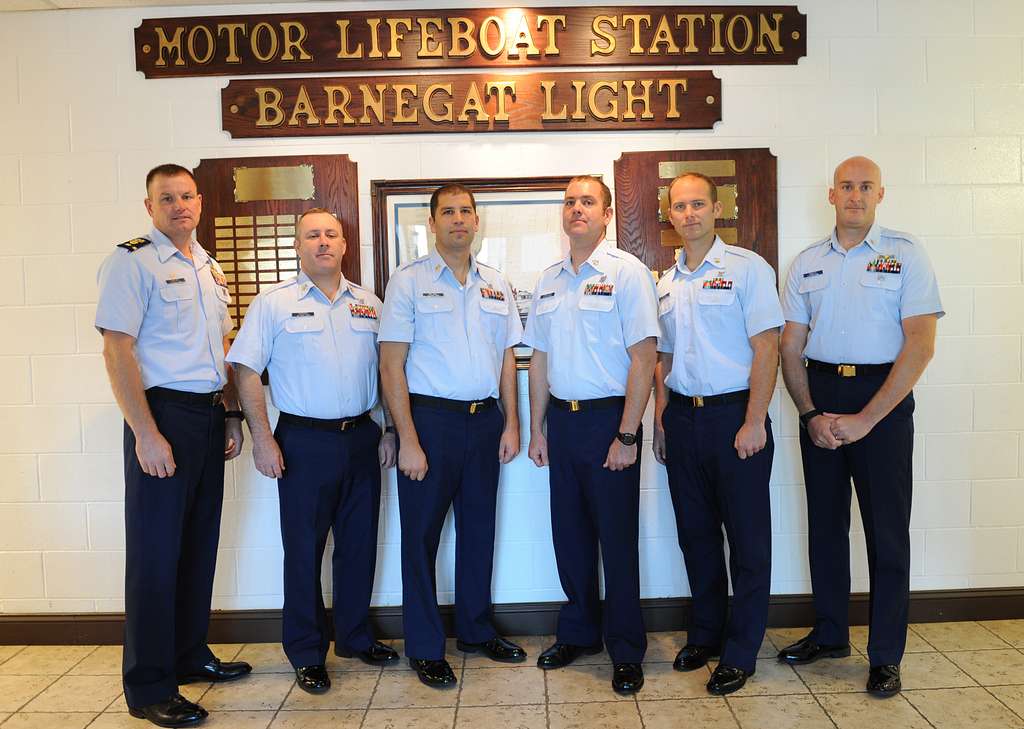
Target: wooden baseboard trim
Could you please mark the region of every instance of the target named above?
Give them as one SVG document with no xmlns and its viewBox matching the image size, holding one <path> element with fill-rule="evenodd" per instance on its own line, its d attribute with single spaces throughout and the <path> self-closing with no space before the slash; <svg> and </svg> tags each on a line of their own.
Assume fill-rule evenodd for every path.
<svg viewBox="0 0 1024 729">
<path fill-rule="evenodd" d="M 0 645 L 117 644 L 122 642 L 124 615 L 117 613 L 97 614 L 20 614 L 0 615 Z M 1024 587 L 920 591 L 911 593 L 910 622 L 928 622 L 1024 618 Z M 279 642 L 281 635 L 281 610 L 276 610 L 215 611 L 211 618 L 210 643 Z M 560 603 L 516 603 L 495 605 L 494 618 L 497 629 L 504 635 L 541 635 L 554 634 Z M 643 600 L 644 621 L 648 632 L 685 629 L 690 607 L 690 598 L 660 598 Z M 797 627 L 811 625 L 815 616 L 811 595 L 778 595 L 771 599 L 768 623 L 770 627 Z M 401 606 L 371 608 L 371 619 L 380 638 L 402 637 Z M 850 596 L 850 624 L 862 625 L 867 623 L 869 599 L 865 592 Z M 449 635 L 453 635 L 454 611 L 452 606 L 442 606 L 441 611 Z"/>
</svg>

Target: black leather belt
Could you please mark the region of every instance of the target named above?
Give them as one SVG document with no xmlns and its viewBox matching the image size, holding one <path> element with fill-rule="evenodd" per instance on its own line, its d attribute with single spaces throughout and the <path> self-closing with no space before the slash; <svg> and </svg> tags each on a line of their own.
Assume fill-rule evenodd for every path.
<svg viewBox="0 0 1024 729">
<path fill-rule="evenodd" d="M 669 389 L 669 398 L 671 402 L 675 403 L 684 408 L 699 408 L 711 406 L 749 401 L 750 389 L 709 396 L 693 396 L 683 395 Z"/>
<path fill-rule="evenodd" d="M 222 391 L 218 390 L 208 393 L 196 393 L 176 390 L 157 386 L 149 388 L 145 391 L 147 397 L 158 400 L 168 401 L 197 406 L 210 407 L 216 407 L 222 403 Z"/>
<path fill-rule="evenodd" d="M 418 394 L 410 394 L 410 404 L 440 408 L 473 415 L 496 406 L 497 400 L 492 397 L 474 401 L 467 401 L 443 398 Z"/>
<path fill-rule="evenodd" d="M 843 377 L 854 377 L 868 375 L 887 375 L 893 367 L 893 363 L 875 364 L 833 364 L 810 359 L 806 359 L 807 368 Z"/>
<path fill-rule="evenodd" d="M 625 396 L 616 396 L 584 400 L 563 400 L 552 395 L 550 397 L 550 403 L 555 407 L 573 412 L 578 412 L 584 410 L 603 409 L 620 406 L 624 404 L 625 400 Z"/>
<path fill-rule="evenodd" d="M 285 412 L 280 413 L 279 422 L 285 422 L 292 425 L 302 426 L 313 429 L 337 432 L 343 432 L 371 420 L 369 411 L 351 418 L 335 419 L 324 419 L 293 415 Z"/>
</svg>

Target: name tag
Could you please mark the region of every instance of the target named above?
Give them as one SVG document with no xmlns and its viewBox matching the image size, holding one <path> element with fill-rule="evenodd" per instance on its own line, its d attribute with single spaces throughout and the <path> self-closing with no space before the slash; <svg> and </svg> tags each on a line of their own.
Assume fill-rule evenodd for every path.
<svg viewBox="0 0 1024 729">
<path fill-rule="evenodd" d="M 315 312 L 309 311 L 307 312 L 292 312 L 290 316 L 294 318 L 307 317 L 311 317 L 315 316 Z"/>
<path fill-rule="evenodd" d="M 893 256 L 885 255 L 880 255 L 867 264 L 866 271 L 870 272 L 896 274 L 901 273 L 902 263 Z"/>
<path fill-rule="evenodd" d="M 586 296 L 613 296 L 614 283 L 598 283 L 590 283 L 585 285 L 584 294 Z"/>
<path fill-rule="evenodd" d="M 165 280 L 165 284 L 174 284 L 183 283 L 187 280 L 183 277 L 175 278 Z"/>
<path fill-rule="evenodd" d="M 703 280 L 702 289 L 709 290 L 731 290 L 733 287 L 733 281 L 719 277 Z"/>
<path fill-rule="evenodd" d="M 823 275 L 823 270 L 818 270 L 814 271 L 807 272 L 802 274 L 802 278 L 806 279 L 811 278 L 818 276 Z"/>
<path fill-rule="evenodd" d="M 373 320 L 377 320 L 378 316 L 376 310 L 373 306 L 362 304 L 349 303 L 350 315 L 354 318 Z"/>
<path fill-rule="evenodd" d="M 539 298 L 541 300 L 547 299 L 551 297 L 555 296 L 556 291 L 551 291 L 541 295 Z"/>
<path fill-rule="evenodd" d="M 444 292 L 422 292 L 420 296 L 431 298 L 436 298 L 445 296 Z"/>
<path fill-rule="evenodd" d="M 491 288 L 480 288 L 480 294 L 483 299 L 504 302 L 506 299 L 505 294 L 503 291 Z"/>
</svg>

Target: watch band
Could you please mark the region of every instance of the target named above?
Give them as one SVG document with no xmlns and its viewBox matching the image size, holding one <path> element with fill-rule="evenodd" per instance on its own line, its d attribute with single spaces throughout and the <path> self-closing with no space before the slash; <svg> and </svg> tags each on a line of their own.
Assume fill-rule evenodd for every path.
<svg viewBox="0 0 1024 729">
<path fill-rule="evenodd" d="M 627 446 L 631 446 L 636 444 L 636 433 L 630 433 L 618 432 L 616 438 L 622 443 Z"/>
<path fill-rule="evenodd" d="M 816 408 L 799 415 L 800 426 L 806 429 L 810 421 L 815 417 L 822 414 L 821 410 Z"/>
<path fill-rule="evenodd" d="M 225 418 L 232 418 L 244 421 L 244 415 L 243 411 L 239 410 L 227 410 L 225 413 Z"/>
</svg>

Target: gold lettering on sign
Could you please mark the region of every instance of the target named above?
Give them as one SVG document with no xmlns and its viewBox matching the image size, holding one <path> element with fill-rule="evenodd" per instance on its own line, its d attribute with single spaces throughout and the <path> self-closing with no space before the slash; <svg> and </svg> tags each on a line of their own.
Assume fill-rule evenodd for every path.
<svg viewBox="0 0 1024 729">
<path fill-rule="evenodd" d="M 668 106 L 666 114 L 666 119 L 676 119 L 680 118 L 681 114 L 678 107 L 678 98 L 676 92 L 678 90 L 685 94 L 687 87 L 687 79 L 662 79 L 658 81 L 658 94 L 668 88 Z"/>
<path fill-rule="evenodd" d="M 361 59 L 363 56 L 363 44 L 359 43 L 354 50 L 350 49 L 349 44 L 349 34 L 350 20 L 336 20 L 339 31 L 339 50 L 337 56 L 340 59 Z"/>
<path fill-rule="evenodd" d="M 471 56 L 476 50 L 477 44 L 473 37 L 476 27 L 474 21 L 466 17 L 451 17 L 447 20 L 451 28 L 451 48 L 448 56 L 455 58 L 462 58 Z"/>
<path fill-rule="evenodd" d="M 154 66 L 160 67 L 164 67 L 168 64 L 165 58 L 165 53 L 168 58 L 173 54 L 175 58 L 174 63 L 175 66 L 185 66 L 182 49 L 182 39 L 184 28 L 178 25 L 175 29 L 172 37 L 169 41 L 163 26 L 155 26 L 155 32 L 158 44 L 157 59 Z"/>
<path fill-rule="evenodd" d="M 413 100 L 417 97 L 417 84 L 394 84 L 393 88 L 396 98 L 396 104 L 395 113 L 393 117 L 393 122 L 397 124 L 406 123 L 415 123 L 418 119 L 418 109 L 412 109 L 410 114 L 409 104 L 410 100 L 404 97 L 406 93 L 410 94 Z"/>
<path fill-rule="evenodd" d="M 307 30 L 301 22 L 287 21 L 280 22 L 284 42 L 281 60 L 288 61 L 293 61 L 297 59 L 292 51 L 298 50 L 298 60 L 305 61 L 311 61 L 312 57 L 302 46 L 302 42 L 307 38 Z"/>
<path fill-rule="evenodd" d="M 640 118 L 646 120 L 654 119 L 654 115 L 651 111 L 650 104 L 650 91 L 653 84 L 653 80 L 648 79 L 639 81 L 642 89 L 639 94 L 634 94 L 633 89 L 636 82 L 632 80 L 624 81 L 622 84 L 626 94 L 626 99 L 625 110 L 622 115 L 622 120 L 635 120 L 637 117 L 632 107 L 638 102 L 642 103 L 643 109 Z"/>
<path fill-rule="evenodd" d="M 443 43 L 434 36 L 435 31 L 439 33 L 443 30 L 443 22 L 441 17 L 430 17 L 426 18 L 418 18 L 417 21 L 420 27 L 421 45 L 416 57 L 423 58 L 439 58 L 443 57 Z"/>
<path fill-rule="evenodd" d="M 493 116 L 494 121 L 509 121 L 509 115 L 506 106 L 506 93 L 515 96 L 515 81 L 499 81 L 485 83 L 485 92 L 489 95 L 496 95 L 497 101 L 497 109 Z"/>
<path fill-rule="evenodd" d="M 547 42 L 545 50 L 545 56 L 556 56 L 560 54 L 557 42 L 556 34 L 558 25 L 561 24 L 563 30 L 565 29 L 566 21 L 566 15 L 547 15 L 541 14 L 537 16 L 537 27 L 538 31 L 544 32 L 546 27 L 547 33 Z"/>
<path fill-rule="evenodd" d="M 278 46 L 278 41 L 277 36 L 272 26 L 266 22 L 259 22 L 253 29 L 251 37 L 251 50 L 256 59 L 262 62 L 268 62 L 277 54 Z M 269 45 L 264 53 L 261 47 L 261 37 L 266 36 L 269 40 Z"/>
<path fill-rule="evenodd" d="M 705 14 L 676 14 L 676 26 L 683 26 L 686 31 L 686 44 L 683 50 L 686 53 L 696 53 L 698 50 L 695 37 L 696 31 L 698 25 L 703 26 L 707 20 Z"/>
<path fill-rule="evenodd" d="M 453 92 L 453 85 L 449 83 L 447 84 L 432 84 L 428 86 L 424 94 L 423 110 L 428 119 L 434 122 L 453 122 L 453 104 L 452 100 Z M 432 105 L 432 101 L 434 94 L 439 92 L 444 92 L 448 97 L 448 101 L 443 102 L 442 107 L 444 110 L 444 114 L 437 114 Z"/>
<path fill-rule="evenodd" d="M 553 91 L 556 81 L 541 81 L 541 87 L 544 95 L 545 107 L 541 117 L 541 121 L 560 121 L 567 120 L 567 107 L 563 104 L 560 111 L 556 113 L 552 111 L 552 101 Z"/>
<path fill-rule="evenodd" d="M 280 125 L 284 119 L 284 113 L 280 106 L 283 95 L 277 87 L 256 87 L 254 91 L 257 97 L 259 105 L 259 110 L 256 127 L 272 127 Z"/>
<path fill-rule="evenodd" d="M 239 32 L 244 37 L 246 33 L 246 25 L 243 23 L 228 23 L 226 24 L 218 24 L 217 28 L 218 36 L 226 33 L 228 46 L 228 52 L 225 61 L 228 63 L 236 64 L 241 62 L 238 52 L 238 45 L 237 41 Z"/>
<path fill-rule="evenodd" d="M 300 85 L 295 105 L 291 116 L 288 122 L 289 126 L 299 126 L 299 115 L 306 116 L 306 126 L 318 126 L 321 122 L 316 114 L 305 85 Z"/>
<path fill-rule="evenodd" d="M 622 16 L 623 24 L 623 28 L 627 28 L 632 25 L 632 32 L 633 42 L 629 52 L 632 55 L 643 55 L 645 51 L 640 42 L 640 34 L 643 27 L 651 25 L 651 16 L 646 14 L 642 15 L 636 14 L 625 14 Z"/>
<path fill-rule="evenodd" d="M 737 14 L 731 18 L 727 25 L 726 38 L 732 51 L 738 53 L 745 52 L 753 44 L 754 38 L 754 31 L 751 22 L 747 16 L 741 14 Z M 736 31 L 737 25 L 741 25 L 743 29 L 743 41 L 741 45 L 736 39 Z"/>
<path fill-rule="evenodd" d="M 654 55 L 659 52 L 658 45 L 665 45 L 664 52 L 670 54 L 678 54 L 680 49 L 678 45 L 674 41 L 667 16 L 662 15 L 656 29 L 648 50 L 649 54 Z"/>
<path fill-rule="evenodd" d="M 599 80 L 591 84 L 588 96 L 588 104 L 591 115 L 596 119 L 603 120 L 613 120 L 618 118 L 618 101 L 617 96 L 618 82 L 603 80 Z M 598 93 L 605 88 L 611 92 L 611 97 L 607 102 L 607 108 L 603 109 L 599 109 L 597 99 Z"/>
<path fill-rule="evenodd" d="M 351 93 L 347 86 L 341 85 L 330 85 L 323 88 L 328 97 L 328 110 L 327 115 L 324 121 L 324 125 L 338 125 L 337 114 L 340 112 L 342 116 L 342 124 L 346 125 L 355 124 L 356 120 L 348 114 L 347 107 L 351 100 Z M 339 102 L 338 98 L 339 94 L 341 98 Z"/>
<path fill-rule="evenodd" d="M 359 87 L 363 97 L 363 114 L 359 119 L 360 124 L 370 124 L 371 122 L 368 112 L 372 110 L 377 120 L 377 124 L 382 124 L 384 119 L 384 94 L 387 88 L 387 84 L 383 83 L 374 84 L 378 95 L 375 99 L 367 84 L 360 84 Z"/>
<path fill-rule="evenodd" d="M 513 36 L 509 39 L 508 48 L 508 58 L 519 58 L 521 49 L 524 49 L 527 57 L 536 57 L 540 55 L 540 51 L 534 43 L 533 37 L 525 15 L 520 15 L 518 24 Z"/>
<path fill-rule="evenodd" d="M 480 23 L 479 34 L 479 48 L 484 55 L 490 58 L 495 58 L 503 52 L 506 42 L 506 33 L 504 25 L 501 19 L 495 16 L 488 16 Z M 497 34 L 497 41 L 492 45 L 490 39 L 490 29 L 493 25 Z"/>
<path fill-rule="evenodd" d="M 188 51 L 192 60 L 200 65 L 205 65 L 211 61 L 215 53 L 216 49 L 216 45 L 214 37 L 212 33 L 206 26 L 196 24 L 188 34 L 187 43 Z M 204 35 L 205 55 L 201 55 L 197 49 L 196 38 L 200 34 Z"/>
<path fill-rule="evenodd" d="M 599 15 L 594 18 L 592 25 L 592 32 L 604 41 L 604 45 L 599 45 L 597 40 L 591 40 L 590 51 L 591 55 L 606 56 L 611 55 L 615 52 L 616 46 L 616 37 L 603 27 L 607 26 L 613 29 L 617 29 L 617 16 Z"/>
<path fill-rule="evenodd" d="M 475 81 L 470 84 L 462 110 L 458 117 L 458 121 L 463 122 L 468 122 L 470 113 L 475 114 L 478 122 L 488 121 L 489 116 L 484 107 L 484 104 L 478 84 Z"/>
<path fill-rule="evenodd" d="M 381 23 L 381 18 L 368 18 L 367 22 L 370 32 L 371 45 L 368 57 L 372 59 L 378 59 L 383 58 L 383 54 L 380 49 L 379 40 L 379 27 Z"/>
<path fill-rule="evenodd" d="M 412 26 L 412 17 L 403 17 L 401 18 L 388 18 L 386 21 L 390 29 L 390 48 L 387 54 L 387 58 L 401 58 L 401 53 L 398 48 L 398 44 L 404 37 L 404 33 L 398 29 L 403 26 L 405 31 L 411 30 Z"/>
<path fill-rule="evenodd" d="M 780 40 L 781 31 L 780 27 L 783 17 L 783 13 L 774 13 L 770 16 L 774 24 L 773 26 L 769 26 L 769 20 L 765 14 L 761 13 L 758 17 L 758 34 L 759 38 L 757 46 L 755 48 L 755 54 L 766 54 L 768 49 L 765 43 L 766 38 L 771 45 L 771 53 L 778 54 L 782 53 L 781 38 Z"/>
</svg>

